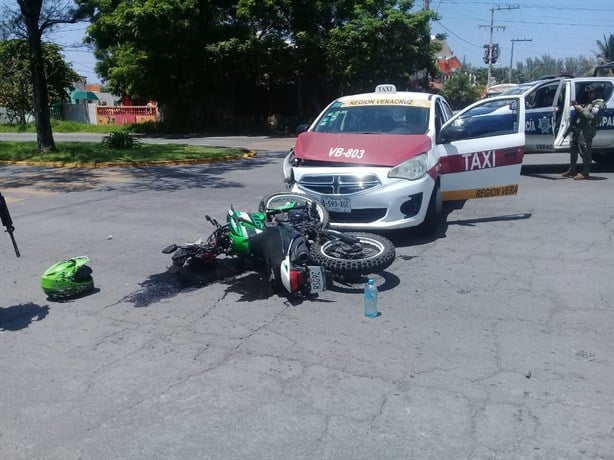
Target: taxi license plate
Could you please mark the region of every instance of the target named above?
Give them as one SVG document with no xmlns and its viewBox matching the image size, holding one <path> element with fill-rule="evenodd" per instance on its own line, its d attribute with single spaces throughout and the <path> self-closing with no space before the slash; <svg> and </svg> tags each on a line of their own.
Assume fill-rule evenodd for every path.
<svg viewBox="0 0 614 460">
<path fill-rule="evenodd" d="M 310 293 L 314 293 L 326 290 L 326 279 L 323 271 L 320 266 L 308 266 L 311 285 Z"/>
<path fill-rule="evenodd" d="M 349 213 L 351 212 L 351 202 L 349 198 L 344 198 L 324 196 L 322 200 L 325 207 L 328 211 L 336 212 Z"/>
</svg>

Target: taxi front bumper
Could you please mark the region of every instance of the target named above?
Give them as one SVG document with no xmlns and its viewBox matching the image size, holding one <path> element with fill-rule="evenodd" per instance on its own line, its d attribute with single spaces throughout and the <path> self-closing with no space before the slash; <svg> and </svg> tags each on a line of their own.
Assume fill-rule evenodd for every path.
<svg viewBox="0 0 614 460">
<path fill-rule="evenodd" d="M 311 195 L 323 202 L 329 211 L 331 218 L 331 227 L 339 229 L 390 230 L 414 227 L 422 223 L 425 218 L 429 201 L 435 185 L 434 179 L 428 174 L 416 180 L 411 180 L 387 177 L 389 168 L 335 168 L 307 167 L 294 168 L 292 191 Z"/>
</svg>

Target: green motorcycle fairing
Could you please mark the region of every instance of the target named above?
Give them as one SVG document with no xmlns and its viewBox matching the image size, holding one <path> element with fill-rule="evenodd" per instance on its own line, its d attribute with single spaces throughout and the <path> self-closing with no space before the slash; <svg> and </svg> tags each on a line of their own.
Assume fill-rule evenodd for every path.
<svg viewBox="0 0 614 460">
<path fill-rule="evenodd" d="M 229 226 L 229 233 L 232 244 L 233 251 L 237 254 L 250 254 L 249 239 L 264 230 L 266 221 L 266 214 L 259 212 L 249 212 L 237 211 L 231 206 L 227 215 L 227 222 Z"/>
</svg>

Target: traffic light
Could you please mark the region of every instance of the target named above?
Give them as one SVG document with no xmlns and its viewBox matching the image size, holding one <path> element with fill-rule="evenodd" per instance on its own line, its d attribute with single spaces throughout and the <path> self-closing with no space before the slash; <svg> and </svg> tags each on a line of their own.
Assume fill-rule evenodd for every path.
<svg viewBox="0 0 614 460">
<path fill-rule="evenodd" d="M 485 50 L 483 60 L 486 64 L 493 64 L 497 62 L 499 55 L 499 45 L 497 44 L 494 44 L 490 45 L 484 45 Z"/>
</svg>

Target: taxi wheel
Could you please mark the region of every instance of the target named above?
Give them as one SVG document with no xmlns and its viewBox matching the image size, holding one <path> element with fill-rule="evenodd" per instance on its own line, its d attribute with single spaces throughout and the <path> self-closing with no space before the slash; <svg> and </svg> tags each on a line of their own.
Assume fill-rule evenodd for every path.
<svg viewBox="0 0 614 460">
<path fill-rule="evenodd" d="M 419 232 L 426 235 L 432 235 L 436 234 L 442 224 L 443 210 L 443 206 L 439 181 L 436 184 L 431 196 L 425 218 L 422 224 L 417 227 Z"/>
</svg>

